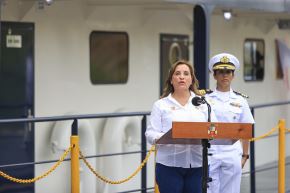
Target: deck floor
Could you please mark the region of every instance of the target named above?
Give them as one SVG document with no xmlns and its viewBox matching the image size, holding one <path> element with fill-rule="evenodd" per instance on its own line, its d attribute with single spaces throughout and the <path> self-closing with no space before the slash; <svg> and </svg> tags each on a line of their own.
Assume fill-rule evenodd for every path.
<svg viewBox="0 0 290 193">
<path fill-rule="evenodd" d="M 256 193 L 278 193 L 278 167 L 277 163 L 272 163 L 270 164 L 266 164 L 257 168 L 258 172 L 256 174 Z M 241 192 L 239 193 L 251 193 L 250 190 L 250 174 L 246 174 L 242 176 L 241 188 Z M 285 182 L 286 188 L 285 193 L 290 193 L 290 158 L 289 156 L 286 160 L 286 165 L 285 170 L 286 168 L 285 175 L 286 179 Z M 153 193 L 152 189 L 151 191 L 147 192 Z M 272 169 L 266 169 L 268 168 L 274 168 Z"/>
<path fill-rule="evenodd" d="M 258 172 L 256 174 L 256 193 L 278 193 L 278 167 L 277 163 L 270 163 L 272 164 L 267 164 L 263 166 L 257 168 Z M 285 193 L 290 193 L 290 158 L 289 156 L 286 160 L 285 175 L 285 182 L 286 188 Z M 247 175 L 243 175 L 241 185 L 241 193 L 250 193 L 250 174 L 245 174 Z M 272 169 L 266 170 L 266 168 L 274 168 Z M 258 171 L 261 170 L 263 171 Z"/>
</svg>

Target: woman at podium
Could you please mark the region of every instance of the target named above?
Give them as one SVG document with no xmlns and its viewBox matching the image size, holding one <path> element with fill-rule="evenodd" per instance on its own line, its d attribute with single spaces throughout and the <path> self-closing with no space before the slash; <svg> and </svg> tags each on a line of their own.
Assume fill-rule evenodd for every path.
<svg viewBox="0 0 290 193">
<path fill-rule="evenodd" d="M 255 123 L 246 99 L 248 97 L 231 89 L 231 83 L 234 78 L 235 72 L 240 66 L 237 57 L 227 53 L 222 53 L 212 57 L 209 62 L 209 68 L 212 73 L 213 71 L 213 76 L 216 81 L 216 89 L 213 91 L 207 91 L 206 98 L 215 114 L 218 122 L 241 123 Z M 248 152 L 248 148 L 249 144 L 248 140 L 242 140 L 242 142 L 238 141 L 232 145 L 212 145 L 209 151 L 213 155 L 209 158 L 211 162 L 209 174 L 213 181 L 209 183 L 208 193 L 240 193 L 240 188 L 242 169 L 244 165 L 249 157 Z"/>
<path fill-rule="evenodd" d="M 155 102 L 153 106 L 146 134 L 147 140 L 150 144 L 155 144 L 157 140 L 172 128 L 172 121 L 191 122 L 207 122 L 207 105 L 201 105 L 197 107 L 192 105 L 192 98 L 199 94 L 198 87 L 198 81 L 195 76 L 193 66 L 186 61 L 177 61 L 170 70 L 163 93 L 160 99 Z M 156 167 L 156 180 L 160 193 L 202 193 L 202 149 L 201 145 L 162 144 L 157 144 Z"/>
</svg>

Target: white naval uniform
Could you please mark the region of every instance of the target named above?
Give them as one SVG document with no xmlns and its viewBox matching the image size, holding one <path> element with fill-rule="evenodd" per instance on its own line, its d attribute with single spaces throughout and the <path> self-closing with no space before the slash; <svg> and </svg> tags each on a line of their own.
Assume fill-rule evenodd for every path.
<svg viewBox="0 0 290 193">
<path fill-rule="evenodd" d="M 210 164 L 209 176 L 211 177 L 213 181 L 209 183 L 208 193 L 240 193 L 241 174 L 242 172 L 241 164 L 242 146 L 240 141 L 238 141 L 232 145 L 212 145 L 208 152 L 214 154 L 211 156 L 209 156 Z M 218 121 L 218 122 L 245 123 L 255 123 L 248 104 L 245 98 L 235 93 L 231 88 L 229 92 L 221 92 L 216 90 L 211 93 L 206 95 L 206 100 L 210 103 Z"/>
</svg>

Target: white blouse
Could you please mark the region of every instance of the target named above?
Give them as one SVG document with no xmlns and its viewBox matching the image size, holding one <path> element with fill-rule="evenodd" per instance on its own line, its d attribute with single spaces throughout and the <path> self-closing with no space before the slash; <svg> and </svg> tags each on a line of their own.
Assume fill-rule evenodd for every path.
<svg viewBox="0 0 290 193">
<path fill-rule="evenodd" d="M 172 128 L 172 121 L 191 122 L 207 122 L 207 106 L 203 104 L 197 107 L 193 106 L 191 101 L 195 94 L 191 91 L 191 95 L 186 105 L 183 106 L 174 99 L 171 94 L 168 96 L 159 100 L 154 103 L 147 129 L 145 134 L 149 143 L 154 144 L 156 140 L 160 138 L 161 136 Z M 201 145 L 180 145 L 170 144 L 164 145 L 158 144 L 157 149 L 157 153 L 156 162 L 168 166 L 187 168 L 200 167 L 202 166 L 202 149 Z M 211 115 L 213 121 L 217 121 L 213 112 Z"/>
</svg>

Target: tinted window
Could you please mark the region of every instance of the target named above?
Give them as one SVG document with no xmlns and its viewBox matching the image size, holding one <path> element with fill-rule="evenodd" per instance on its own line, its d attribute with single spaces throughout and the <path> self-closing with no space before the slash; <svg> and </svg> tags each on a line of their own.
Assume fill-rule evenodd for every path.
<svg viewBox="0 0 290 193">
<path fill-rule="evenodd" d="M 127 33 L 123 32 L 109 32 L 93 31 L 90 35 L 90 79 L 93 84 L 111 84 L 126 83 L 128 79 L 128 54 L 128 37 Z"/>
<path fill-rule="evenodd" d="M 265 51 L 264 44 L 264 40 L 254 39 L 246 39 L 244 43 L 244 80 L 247 81 L 262 81 L 264 78 L 264 70 L 265 66 L 264 65 Z"/>
</svg>

